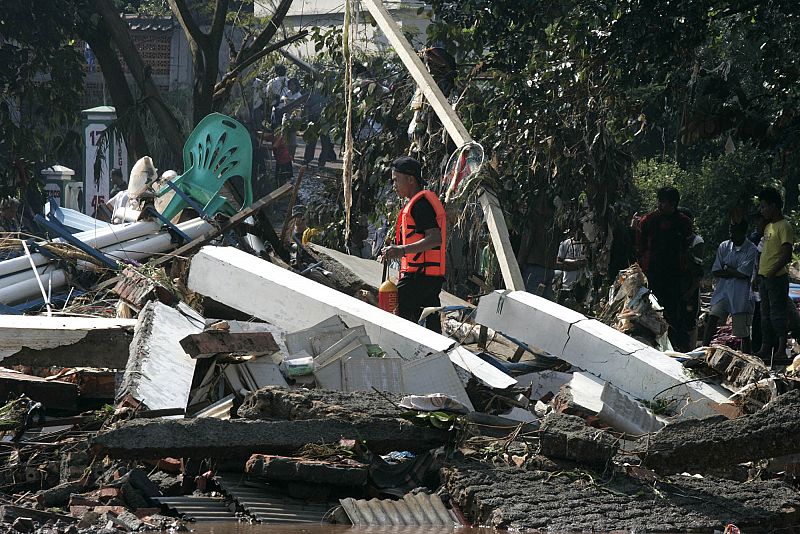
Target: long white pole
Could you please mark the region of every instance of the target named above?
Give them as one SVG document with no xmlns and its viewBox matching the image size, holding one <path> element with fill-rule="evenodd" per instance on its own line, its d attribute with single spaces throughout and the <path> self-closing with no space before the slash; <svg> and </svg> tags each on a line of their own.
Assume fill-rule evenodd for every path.
<svg viewBox="0 0 800 534">
<path fill-rule="evenodd" d="M 158 232 L 160 227 L 159 223 L 147 221 L 130 224 L 114 225 L 110 228 L 106 227 L 96 230 L 91 230 L 74 234 L 74 237 L 95 248 L 102 248 L 113 244 Z M 26 270 L 31 267 L 25 255 L 0 262 L 0 277 Z M 38 266 L 44 265 L 50 261 L 46 256 L 34 252 L 31 256 L 34 263 Z M 60 238 L 53 242 L 63 242 Z M 0 284 L 4 284 L 4 280 L 0 278 Z"/>
<path fill-rule="evenodd" d="M 158 253 L 166 252 L 177 247 L 169 233 L 165 230 L 154 234 L 130 239 L 124 242 L 111 244 L 100 250 L 106 255 L 122 260 L 133 260 L 140 261 Z M 36 296 L 39 292 L 39 285 L 29 265 L 29 270 L 22 274 L 28 275 L 26 279 L 14 278 L 17 282 L 13 284 L 5 284 L 0 287 L 0 303 L 11 304 L 21 302 Z M 179 229 L 188 235 L 190 239 L 194 239 L 211 230 L 211 225 L 202 219 L 198 218 L 177 225 Z M 53 288 L 58 288 L 67 284 L 66 272 L 60 268 L 47 272 L 46 270 L 42 275 L 46 280 L 49 276 L 49 284 Z M 79 261 L 79 266 L 83 265 L 90 269 L 95 267 L 91 264 L 86 264 Z"/>
<path fill-rule="evenodd" d="M 363 0 L 365 5 L 422 91 L 456 145 L 461 147 L 472 141 L 472 138 L 407 39 L 380 0 Z M 513 290 L 524 290 L 524 282 L 509 239 L 507 225 L 501 208 L 495 195 L 486 189 L 479 197 L 479 199 L 492 240 L 506 288 Z"/>
</svg>

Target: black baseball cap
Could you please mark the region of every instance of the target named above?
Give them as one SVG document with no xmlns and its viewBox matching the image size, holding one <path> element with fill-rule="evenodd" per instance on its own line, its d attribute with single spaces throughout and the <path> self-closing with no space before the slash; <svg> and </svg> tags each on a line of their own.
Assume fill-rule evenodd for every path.
<svg viewBox="0 0 800 534">
<path fill-rule="evenodd" d="M 392 169 L 404 174 L 414 176 L 421 185 L 423 182 L 421 164 L 414 158 L 406 156 L 402 156 L 397 158 L 392 162 L 391 167 Z"/>
</svg>

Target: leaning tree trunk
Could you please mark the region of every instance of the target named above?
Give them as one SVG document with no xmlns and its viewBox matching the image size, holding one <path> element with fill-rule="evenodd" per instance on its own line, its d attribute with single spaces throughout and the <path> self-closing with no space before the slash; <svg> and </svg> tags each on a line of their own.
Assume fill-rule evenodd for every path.
<svg viewBox="0 0 800 534">
<path fill-rule="evenodd" d="M 162 137 L 177 161 L 181 161 L 185 137 L 176 118 L 164 102 L 158 89 L 150 74 L 150 69 L 143 61 L 130 36 L 129 29 L 110 0 L 92 0 L 92 5 L 103 20 L 113 41 L 126 63 L 129 71 L 133 77 L 162 133 Z"/>
<path fill-rule="evenodd" d="M 138 111 L 122 66 L 117 55 L 111 46 L 110 37 L 104 28 L 98 27 L 87 30 L 82 37 L 90 46 L 101 67 L 106 84 L 117 112 L 119 126 L 125 138 L 129 161 L 135 161 L 144 156 L 151 154 L 138 115 Z"/>
</svg>

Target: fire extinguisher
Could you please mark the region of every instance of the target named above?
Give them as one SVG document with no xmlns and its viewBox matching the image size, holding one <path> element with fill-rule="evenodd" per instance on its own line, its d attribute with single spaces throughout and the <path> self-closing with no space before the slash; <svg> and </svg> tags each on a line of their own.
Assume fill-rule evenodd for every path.
<svg viewBox="0 0 800 534">
<path fill-rule="evenodd" d="M 398 301 L 398 290 L 396 285 L 388 277 L 388 261 L 384 260 L 383 265 L 383 270 L 382 283 L 378 291 L 378 299 L 379 307 L 383 310 L 392 313 L 396 313 Z"/>
</svg>

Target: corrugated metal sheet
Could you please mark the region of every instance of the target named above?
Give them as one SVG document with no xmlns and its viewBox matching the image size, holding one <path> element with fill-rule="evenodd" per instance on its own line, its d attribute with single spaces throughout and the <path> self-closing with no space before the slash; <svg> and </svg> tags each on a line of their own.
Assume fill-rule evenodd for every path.
<svg viewBox="0 0 800 534">
<path fill-rule="evenodd" d="M 268 523 L 319 523 L 332 509 L 336 507 L 336 503 L 318 503 L 289 498 L 263 483 L 250 482 L 243 479 L 241 474 L 227 474 L 223 473 L 216 477 L 217 482 L 226 494 L 236 501 L 247 513 L 261 522 Z"/>
<path fill-rule="evenodd" d="M 221 498 L 201 496 L 177 496 L 175 497 L 153 497 L 151 500 L 169 508 L 185 519 L 192 521 L 238 521 L 238 519 L 227 503 Z"/>
<path fill-rule="evenodd" d="M 445 507 L 438 495 L 431 495 L 423 493 L 412 494 L 408 493 L 400 500 L 356 500 L 351 498 L 341 499 L 340 503 L 354 526 L 432 526 L 451 527 L 462 526 L 461 522 L 449 511 Z"/>
</svg>

